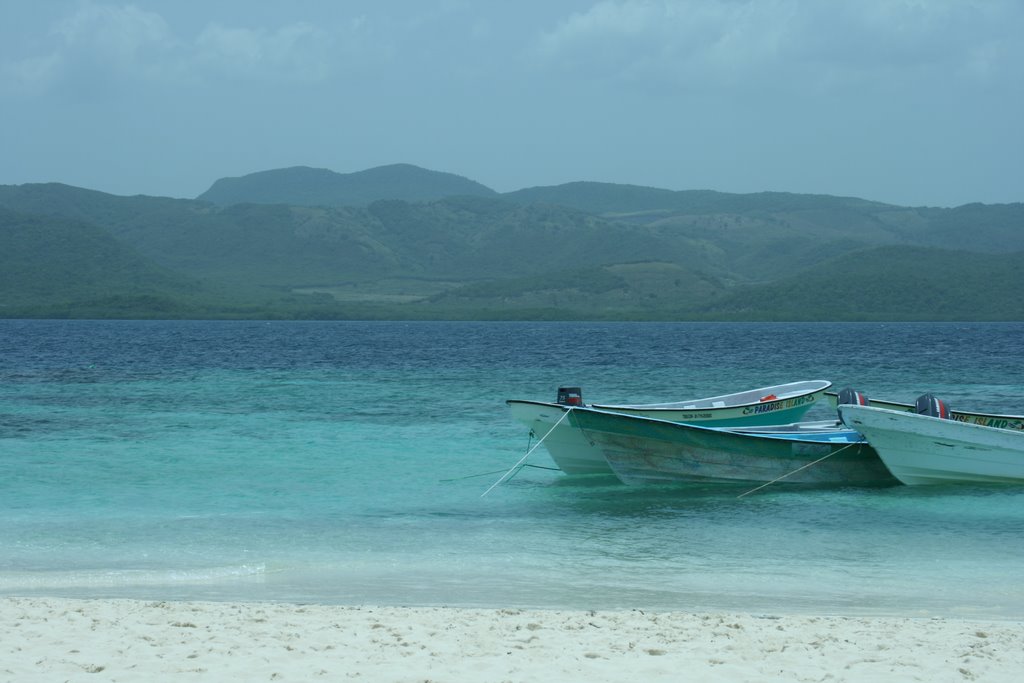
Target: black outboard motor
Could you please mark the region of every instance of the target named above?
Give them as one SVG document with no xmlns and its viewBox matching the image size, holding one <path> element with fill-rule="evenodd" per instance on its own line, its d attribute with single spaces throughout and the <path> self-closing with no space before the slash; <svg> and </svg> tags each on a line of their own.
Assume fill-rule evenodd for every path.
<svg viewBox="0 0 1024 683">
<path fill-rule="evenodd" d="M 865 394 L 850 387 L 846 387 L 838 393 L 838 404 L 842 405 L 845 404 L 860 405 L 864 406 L 868 405 L 868 398 Z"/>
<path fill-rule="evenodd" d="M 557 395 L 556 403 L 569 406 L 583 406 L 581 387 L 559 387 Z"/>
<path fill-rule="evenodd" d="M 915 413 L 945 419 L 950 419 L 950 412 L 945 402 L 931 394 L 927 393 L 917 398 L 915 404 Z"/>
<path fill-rule="evenodd" d="M 850 387 L 846 387 L 838 392 L 837 405 L 860 405 L 864 406 L 868 405 L 868 398 L 865 394 Z M 841 414 L 839 415 L 840 421 L 842 420 Z"/>
</svg>

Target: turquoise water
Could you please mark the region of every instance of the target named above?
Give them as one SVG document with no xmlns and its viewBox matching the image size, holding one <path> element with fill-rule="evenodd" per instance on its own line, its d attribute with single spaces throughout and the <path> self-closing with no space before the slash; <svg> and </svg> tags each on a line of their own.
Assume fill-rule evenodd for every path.
<svg viewBox="0 0 1024 683">
<path fill-rule="evenodd" d="M 481 496 L 531 445 L 525 429 L 510 419 L 505 398 L 552 400 L 559 384 L 581 385 L 587 401 L 646 402 L 698 397 L 796 380 L 828 379 L 880 398 L 908 401 L 929 390 L 955 407 L 1024 414 L 1024 324 L 705 324 L 176 322 L 0 321 L 0 595 L 287 601 L 356 604 L 672 609 L 978 616 L 1024 619 L 1024 486 L 793 490 L 775 485 L 739 500 L 744 488 L 629 488 L 603 477 L 569 478 L 554 470 L 545 450 L 537 449 L 516 477 Z M 808 418 L 829 417 L 824 406 Z"/>
</svg>

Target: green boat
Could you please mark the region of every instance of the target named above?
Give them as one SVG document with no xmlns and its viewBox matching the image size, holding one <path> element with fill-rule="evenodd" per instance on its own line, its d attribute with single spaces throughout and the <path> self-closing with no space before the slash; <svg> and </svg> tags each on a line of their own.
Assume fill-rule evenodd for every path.
<svg viewBox="0 0 1024 683">
<path fill-rule="evenodd" d="M 834 422 L 814 422 L 765 427 L 713 428 L 584 408 L 572 408 L 567 420 L 602 452 L 612 472 L 625 484 L 661 484 L 677 482 L 755 484 L 777 481 L 794 484 L 877 486 L 897 484 L 874 450 L 857 431 Z"/>
</svg>

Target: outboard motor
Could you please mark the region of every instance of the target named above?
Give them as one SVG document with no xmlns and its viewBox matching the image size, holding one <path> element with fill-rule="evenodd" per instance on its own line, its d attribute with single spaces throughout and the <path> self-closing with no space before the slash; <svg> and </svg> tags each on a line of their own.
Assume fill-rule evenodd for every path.
<svg viewBox="0 0 1024 683">
<path fill-rule="evenodd" d="M 569 406 L 583 406 L 581 387 L 560 387 L 557 392 L 557 396 L 556 403 Z"/>
<path fill-rule="evenodd" d="M 838 393 L 838 405 L 847 404 L 860 405 L 864 406 L 868 405 L 868 398 L 865 394 L 850 387 L 846 387 Z"/>
<path fill-rule="evenodd" d="M 950 419 L 950 412 L 945 402 L 929 393 L 917 398 L 915 404 L 915 413 L 945 419 Z"/>
</svg>

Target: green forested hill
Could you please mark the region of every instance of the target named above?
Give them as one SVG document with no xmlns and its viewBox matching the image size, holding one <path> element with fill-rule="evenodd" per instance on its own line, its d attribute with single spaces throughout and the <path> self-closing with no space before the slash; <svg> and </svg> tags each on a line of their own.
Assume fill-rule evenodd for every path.
<svg viewBox="0 0 1024 683">
<path fill-rule="evenodd" d="M 115 310 L 141 316 L 175 313 L 195 305 L 204 291 L 199 283 L 166 270 L 150 262 L 103 230 L 71 219 L 57 219 L 21 214 L 0 208 L 0 314 L 6 317 L 29 314 L 41 310 L 53 315 L 64 315 L 73 310 Z"/>
<path fill-rule="evenodd" d="M 978 320 L 1024 320 L 1024 299 L 1018 295 L 1024 288 L 1024 252 L 996 255 L 958 252 L 933 248 L 900 246 L 878 248 L 841 255 L 821 263 L 796 275 L 761 285 L 738 287 L 716 302 L 701 307 L 695 313 L 712 318 L 754 320 L 816 320 L 820 319 L 877 321 L 882 320 L 940 320 L 955 321 Z"/>
<path fill-rule="evenodd" d="M 457 175 L 427 170 L 408 164 L 395 164 L 343 175 L 326 169 L 297 167 L 259 172 L 240 177 L 219 179 L 198 199 L 224 206 L 243 203 L 282 204 L 305 206 L 365 206 L 380 199 L 395 199 L 413 202 L 426 201 L 461 195 L 496 196 L 494 191 L 480 184 Z"/>
<path fill-rule="evenodd" d="M 460 197 L 425 203 L 382 200 L 365 207 L 318 207 L 246 204 L 218 208 L 204 202 L 142 197 L 119 197 L 58 185 L 0 188 L 0 203 L 25 211 L 47 211 L 99 225 L 139 252 L 166 267 L 198 277 L 216 277 L 274 287 L 320 285 L 398 277 L 465 280 L 532 275 L 554 269 L 615 262 L 671 254 L 684 259 L 687 242 L 661 239 L 646 229 L 609 221 L 583 212 L 552 205 L 518 205 L 498 199 Z"/>
<path fill-rule="evenodd" d="M 564 185 L 528 188 L 501 195 L 507 199 L 522 203 L 552 203 L 597 213 L 631 214 L 655 211 L 691 214 L 707 214 L 792 211 L 797 210 L 829 210 L 850 208 L 860 211 L 885 209 L 888 205 L 855 198 L 770 192 L 747 194 L 735 194 L 706 190 L 675 191 L 641 186 L 594 182 L 572 182 Z"/>
<path fill-rule="evenodd" d="M 791 248 L 799 242 L 841 241 L 850 248 L 882 244 L 916 244 L 999 254 L 1024 249 L 1024 203 L 997 205 L 970 204 L 951 209 L 895 206 L 856 198 L 769 192 L 739 195 L 709 191 L 672 191 L 626 185 L 578 182 L 558 186 L 527 189 L 501 195 L 506 199 L 524 203 L 542 202 L 571 207 L 618 220 L 653 226 L 696 239 L 709 239 L 719 245 L 741 241 L 743 251 L 750 251 L 754 243 L 772 243 L 770 249 Z M 966 239 L 974 231 L 983 236 L 984 240 Z"/>
<path fill-rule="evenodd" d="M 352 206 L 212 202 L 140 196 L 123 197 L 57 184 L 0 186 L 0 200 L 8 223 L 22 226 L 5 262 L 27 264 L 0 282 L 0 297 L 26 315 L 46 315 L 61 300 L 69 315 L 125 315 L 125 306 L 94 304 L 105 296 L 163 297 L 153 308 L 194 316 L 274 317 L 708 319 L 1022 319 L 1013 305 L 991 293 L 1015 291 L 1013 253 L 1024 252 L 1024 205 L 969 205 L 952 209 L 898 207 L 852 198 L 766 193 L 740 196 L 714 192 L 681 192 L 593 183 L 575 183 L 498 195 L 486 191 L 415 202 L 391 197 Z M 873 283 L 837 298 L 829 281 Z M 382 195 L 410 193 L 410 187 L 382 183 L 374 190 Z M 96 246 L 101 242 L 119 250 L 117 258 Z M 937 296 L 919 298 L 916 283 Z M 49 280 L 52 292 L 36 286 Z"/>
<path fill-rule="evenodd" d="M 499 318 L 707 320 L 795 321 L 834 320 L 865 321 L 894 320 L 915 321 L 1024 320 L 1024 300 L 1013 294 L 1024 289 L 1024 253 L 1001 255 L 969 254 L 924 247 L 895 246 L 874 248 L 846 254 L 777 281 L 726 287 L 720 280 L 671 264 L 655 262 L 625 264 L 563 273 L 551 277 L 512 279 L 462 287 L 434 296 L 432 304 L 458 303 L 460 309 L 487 311 L 491 317 Z"/>
</svg>

